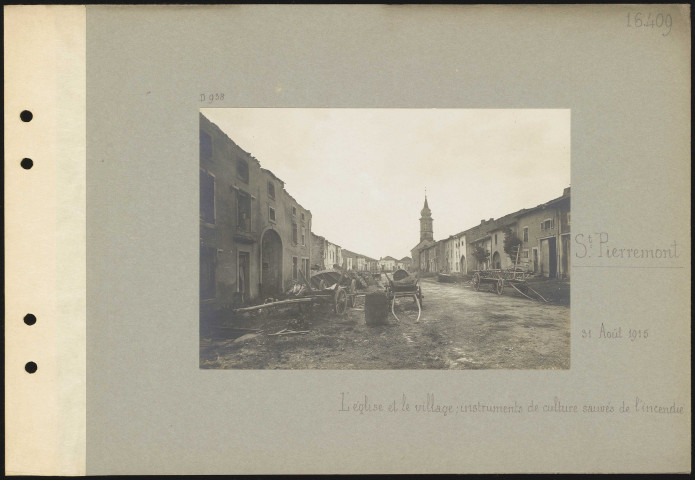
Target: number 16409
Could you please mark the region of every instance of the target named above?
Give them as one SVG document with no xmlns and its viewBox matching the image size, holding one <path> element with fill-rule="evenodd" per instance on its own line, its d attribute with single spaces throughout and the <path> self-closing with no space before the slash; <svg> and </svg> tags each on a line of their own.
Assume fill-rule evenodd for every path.
<svg viewBox="0 0 695 480">
<path fill-rule="evenodd" d="M 670 14 L 659 13 L 655 15 L 651 13 L 644 14 L 641 12 L 628 12 L 627 17 L 627 27 L 648 28 L 666 29 L 662 36 L 667 36 L 671 31 L 673 21 Z"/>
</svg>

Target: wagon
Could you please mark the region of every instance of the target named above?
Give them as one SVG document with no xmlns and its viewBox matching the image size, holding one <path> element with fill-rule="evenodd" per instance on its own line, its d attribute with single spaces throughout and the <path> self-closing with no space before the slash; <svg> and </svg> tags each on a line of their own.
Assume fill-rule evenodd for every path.
<svg viewBox="0 0 695 480">
<path fill-rule="evenodd" d="M 473 288 L 478 292 L 483 284 L 489 285 L 493 291 L 500 295 L 503 293 L 505 286 L 510 286 L 515 290 L 527 298 L 532 299 L 527 293 L 532 292 L 545 302 L 548 301 L 529 286 L 526 282 L 530 275 L 530 273 L 519 267 L 519 253 L 520 247 L 515 248 L 515 263 L 507 269 L 491 269 L 475 270 L 472 281 Z"/>
<path fill-rule="evenodd" d="M 356 297 L 358 294 L 357 290 L 358 282 L 357 278 L 346 271 L 341 272 L 333 270 L 326 270 L 315 273 L 307 283 L 303 275 L 302 278 L 309 287 L 308 291 L 303 294 L 318 301 L 325 301 L 325 297 L 332 296 L 334 312 L 339 315 L 344 314 L 347 308 L 354 306 Z"/>
<path fill-rule="evenodd" d="M 387 273 L 388 284 L 386 287 L 386 293 L 391 305 L 391 310 L 396 320 L 400 320 L 395 310 L 398 299 L 408 298 L 412 299 L 417 307 L 417 317 L 414 323 L 418 323 L 421 316 L 423 295 L 417 278 L 409 274 L 405 270 L 399 269 L 390 276 Z M 406 311 L 405 307 L 399 304 L 399 310 Z"/>
<path fill-rule="evenodd" d="M 329 304 L 337 315 L 344 315 L 348 306 L 352 306 L 357 295 L 355 279 L 347 277 L 344 273 L 328 270 L 321 271 L 311 276 L 311 280 L 307 280 L 301 269 L 299 273 L 303 283 L 295 283 L 290 289 L 286 291 L 284 299 L 267 299 L 263 304 L 235 309 L 234 312 L 245 312 L 281 306 L 296 304 L 301 312 L 311 313 L 313 304 Z"/>
<path fill-rule="evenodd" d="M 497 269 L 475 270 L 472 281 L 474 290 L 479 291 L 482 284 L 488 284 L 499 296 L 503 293 L 505 285 L 509 285 L 523 293 L 529 290 L 525 280 L 528 278 L 528 273 L 518 268 L 513 267 L 509 269 Z"/>
</svg>

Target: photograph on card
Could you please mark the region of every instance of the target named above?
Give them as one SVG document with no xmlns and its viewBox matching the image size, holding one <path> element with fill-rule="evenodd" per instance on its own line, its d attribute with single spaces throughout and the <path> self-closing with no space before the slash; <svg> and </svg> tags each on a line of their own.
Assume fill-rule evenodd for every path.
<svg viewBox="0 0 695 480">
<path fill-rule="evenodd" d="M 570 369 L 570 109 L 478 109 L 206 108 L 200 110 L 200 369 L 476 369 L 537 370 Z"/>
</svg>

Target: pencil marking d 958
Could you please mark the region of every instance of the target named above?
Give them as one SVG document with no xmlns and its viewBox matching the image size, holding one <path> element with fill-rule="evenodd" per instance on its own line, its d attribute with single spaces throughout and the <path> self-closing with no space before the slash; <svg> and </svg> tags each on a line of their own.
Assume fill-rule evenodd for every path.
<svg viewBox="0 0 695 480">
<path fill-rule="evenodd" d="M 211 103 L 218 101 L 223 101 L 224 99 L 225 94 L 223 93 L 208 93 L 210 94 L 201 93 L 200 96 L 200 102 L 204 102 Z"/>
</svg>

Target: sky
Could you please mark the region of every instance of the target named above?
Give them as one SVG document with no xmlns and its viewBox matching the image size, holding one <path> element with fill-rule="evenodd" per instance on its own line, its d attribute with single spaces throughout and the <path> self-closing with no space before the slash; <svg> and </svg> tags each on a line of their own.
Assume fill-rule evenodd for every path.
<svg viewBox="0 0 695 480">
<path fill-rule="evenodd" d="M 439 240 L 479 224 L 482 219 L 497 218 L 520 209 L 532 207 L 562 195 L 564 188 L 570 186 L 570 109 L 369 109 L 211 108 L 200 111 L 243 149 L 259 160 L 262 167 L 268 169 L 285 182 L 285 188 L 301 205 L 312 212 L 312 231 L 349 250 L 378 259 L 387 256 L 402 258 L 419 242 L 419 219 L 426 192 L 433 219 L 434 239 Z"/>
</svg>

